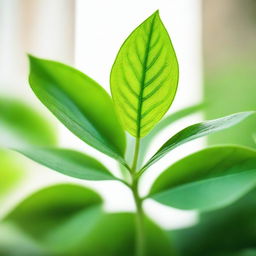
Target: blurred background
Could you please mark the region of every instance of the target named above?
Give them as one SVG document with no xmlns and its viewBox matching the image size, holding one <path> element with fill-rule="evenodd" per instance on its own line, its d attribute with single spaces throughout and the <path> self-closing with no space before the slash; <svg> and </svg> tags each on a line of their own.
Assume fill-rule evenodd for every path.
<svg viewBox="0 0 256 256">
<path fill-rule="evenodd" d="M 109 73 L 119 47 L 132 30 L 158 8 L 163 21 L 172 39 L 180 65 L 180 81 L 177 96 L 168 114 L 202 102 L 206 104 L 201 110 L 175 123 L 154 140 L 154 148 L 158 148 L 169 137 L 187 125 L 206 119 L 212 119 L 236 112 L 256 109 L 256 0 L 143 0 L 139 1 L 97 0 L 0 0 L 0 144 L 1 148 L 0 155 L 0 218 L 5 216 L 20 201 L 32 192 L 46 185 L 64 182 L 82 183 L 97 190 L 107 200 L 104 206 L 107 211 L 130 211 L 135 208 L 128 190 L 119 184 L 106 182 L 84 182 L 63 176 L 36 164 L 5 148 L 21 137 L 30 140 L 32 135 L 26 134 L 24 123 L 34 126 L 34 137 L 37 138 L 39 134 L 45 133 L 45 137 L 41 137 L 40 143 L 47 141 L 51 144 L 81 150 L 102 160 L 115 174 L 119 176 L 118 167 L 113 160 L 82 143 L 54 118 L 33 94 L 28 84 L 28 65 L 26 53 L 30 53 L 39 57 L 57 60 L 76 67 L 97 81 L 109 92 Z M 220 144 L 239 144 L 256 148 L 256 118 L 250 118 L 238 126 L 205 139 L 189 143 L 174 151 L 171 163 L 207 145 Z M 165 228 L 175 229 L 196 223 L 198 215 L 194 212 L 179 211 L 158 205 L 148 201 L 145 206 L 149 215 Z M 165 158 L 152 168 L 144 178 L 144 188 L 141 192 L 146 194 L 154 178 L 171 162 Z M 0 228 L 0 245 L 5 236 Z M 153 153 L 155 149 L 150 149 L 148 155 Z"/>
</svg>

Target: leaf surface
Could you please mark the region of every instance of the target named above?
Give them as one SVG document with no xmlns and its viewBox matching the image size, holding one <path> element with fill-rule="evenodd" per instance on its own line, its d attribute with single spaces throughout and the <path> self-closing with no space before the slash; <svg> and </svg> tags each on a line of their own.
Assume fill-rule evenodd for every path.
<svg viewBox="0 0 256 256">
<path fill-rule="evenodd" d="M 190 210 L 194 209 L 204 211 L 219 208 L 227 205 L 233 202 L 251 190 L 256 186 L 256 151 L 246 148 L 235 146 L 221 146 L 206 149 L 193 154 L 177 162 L 168 168 L 157 178 L 152 187 L 150 193 L 150 197 L 161 203 L 174 207 L 182 209 Z"/>
<path fill-rule="evenodd" d="M 168 110 L 175 96 L 178 82 L 178 65 L 176 56 L 169 36 L 163 24 L 157 11 L 147 19 L 133 31 L 123 44 L 117 56 L 112 68 L 111 75 L 111 90 L 116 108 L 125 129 L 132 135 L 136 137 L 142 137 L 146 135 L 162 117 Z"/>
<path fill-rule="evenodd" d="M 30 71 L 29 82 L 34 92 L 44 105 L 70 130 L 77 136 L 89 145 L 110 156 L 119 160 L 123 158 L 125 147 L 125 135 L 119 123 L 114 110 L 113 104 L 110 97 L 100 85 L 86 75 L 75 69 L 66 65 L 53 61 L 41 59 L 30 56 Z"/>
<path fill-rule="evenodd" d="M 210 212 L 200 214 L 199 223 L 194 226 L 170 232 L 171 236 L 175 243 L 181 256 L 191 255 L 192 256 L 203 256 L 207 255 L 212 256 L 254 256 L 256 251 L 256 234 L 255 230 L 256 222 L 255 215 L 256 217 L 256 190 L 254 190 L 249 193 L 233 204 L 225 208 Z"/>
<path fill-rule="evenodd" d="M 247 112 L 243 112 L 237 113 L 227 116 L 213 120 L 207 121 L 189 126 L 185 128 L 176 134 L 172 137 L 165 143 L 162 146 L 145 165 L 142 169 L 141 173 L 144 171 L 154 163 L 160 159 L 164 156 L 169 152 L 179 146 L 185 143 L 204 136 L 215 133 L 233 126 L 237 124 L 245 119 L 255 113 L 254 111 L 249 111 Z"/>
<path fill-rule="evenodd" d="M 17 151 L 21 153 L 31 159 L 45 166 L 63 174 L 80 179 L 89 180 L 112 180 L 116 178 L 110 173 L 108 169 L 95 159 L 87 155 L 77 151 L 65 149 L 51 148 L 27 148 L 25 149 L 18 149 Z"/>
</svg>

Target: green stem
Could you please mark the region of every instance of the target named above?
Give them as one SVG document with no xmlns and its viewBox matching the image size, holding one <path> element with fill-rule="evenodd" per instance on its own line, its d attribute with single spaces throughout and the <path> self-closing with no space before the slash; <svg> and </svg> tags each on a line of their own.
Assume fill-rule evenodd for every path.
<svg viewBox="0 0 256 256">
<path fill-rule="evenodd" d="M 140 146 L 140 138 L 138 137 L 136 138 L 135 147 L 134 156 L 132 165 L 131 170 L 134 174 L 136 171 L 138 159 Z"/>
<path fill-rule="evenodd" d="M 142 205 L 142 201 L 140 197 L 139 198 L 138 187 L 138 181 L 136 180 L 133 184 L 132 190 L 136 207 L 136 250 L 135 255 L 138 256 L 145 256 L 145 237 L 144 218 L 144 213 Z"/>
<path fill-rule="evenodd" d="M 137 174 L 136 172 L 138 159 L 140 146 L 140 138 L 136 138 L 135 148 L 133 161 L 131 169 L 132 175 L 132 183 L 131 187 L 136 207 L 136 256 L 145 256 L 145 243 L 144 214 L 142 204 L 142 200 L 139 195 L 138 188 L 138 181 Z"/>
</svg>

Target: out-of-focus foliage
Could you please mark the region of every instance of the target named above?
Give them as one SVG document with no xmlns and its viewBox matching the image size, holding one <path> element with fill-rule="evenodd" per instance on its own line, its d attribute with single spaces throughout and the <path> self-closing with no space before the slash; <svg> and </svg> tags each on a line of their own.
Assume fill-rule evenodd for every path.
<svg viewBox="0 0 256 256">
<path fill-rule="evenodd" d="M 24 175 L 24 168 L 20 160 L 19 162 L 18 159 L 15 159 L 15 154 L 4 150 L 0 150 L 0 201 L 5 197 L 7 193 L 11 191 L 19 182 Z"/>
<path fill-rule="evenodd" d="M 215 118 L 221 115 L 227 115 L 235 112 L 251 110 L 256 110 L 256 75 L 255 73 L 256 67 L 255 63 L 248 63 L 245 61 L 239 59 L 239 63 L 227 65 L 207 75 L 205 81 L 205 100 L 209 103 L 206 108 L 206 118 Z M 239 125 L 221 133 L 209 136 L 208 140 L 209 144 L 224 143 L 231 143 L 254 147 L 256 146 L 252 138 L 253 134 L 256 132 L 256 119 L 252 117 Z"/>
<path fill-rule="evenodd" d="M 253 190 L 240 200 L 226 208 L 208 213 L 201 214 L 199 224 L 192 227 L 172 232 L 172 237 L 175 241 L 178 249 L 182 256 L 229 256 L 254 256 L 256 251 L 256 199 L 256 190 Z"/>
<path fill-rule="evenodd" d="M 102 209 L 102 200 L 96 193 L 84 187 L 70 184 L 61 184 L 45 188 L 31 195 L 17 206 L 5 219 L 5 225 L 12 225 L 20 229 L 20 231 L 38 243 L 39 246 L 44 248 L 46 255 L 60 255 L 117 256 L 122 255 L 127 256 L 134 255 L 135 231 L 135 215 L 132 213 L 117 213 L 107 214 Z M 169 239 L 167 234 L 146 218 L 145 220 L 147 255 L 151 256 L 158 255 L 173 255 Z"/>
<path fill-rule="evenodd" d="M 56 142 L 56 135 L 54 129 L 44 117 L 30 106 L 18 100 L 9 99 L 5 98 L 0 98 L 0 146 L 4 146 L 11 147 L 14 145 L 34 144 L 39 145 L 54 145 Z"/>
</svg>

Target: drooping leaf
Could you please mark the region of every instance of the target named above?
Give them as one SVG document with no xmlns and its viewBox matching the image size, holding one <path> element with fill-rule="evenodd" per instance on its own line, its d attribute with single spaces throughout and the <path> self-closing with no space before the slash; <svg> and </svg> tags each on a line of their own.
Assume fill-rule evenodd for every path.
<svg viewBox="0 0 256 256">
<path fill-rule="evenodd" d="M 167 116 L 158 123 L 141 141 L 140 151 L 138 163 L 138 166 L 141 166 L 145 158 L 145 156 L 150 145 L 154 138 L 162 131 L 168 128 L 175 122 L 179 120 L 195 113 L 203 109 L 204 103 L 199 103 L 201 104 L 196 104 L 185 108 L 178 111 Z"/>
<path fill-rule="evenodd" d="M 18 149 L 16 150 L 31 159 L 45 166 L 63 174 L 80 179 L 91 180 L 112 180 L 116 178 L 110 173 L 108 169 L 95 159 L 87 155 L 77 151 L 65 149 L 51 148 L 25 148 L 23 149 Z"/>
<path fill-rule="evenodd" d="M 242 121 L 249 116 L 255 113 L 254 111 L 250 111 L 244 112 L 237 113 L 224 117 L 217 119 L 195 124 L 185 128 L 169 139 L 149 160 L 142 169 L 141 172 L 145 171 L 149 167 L 154 163 L 164 156 L 169 152 L 179 146 L 185 143 L 201 137 L 209 135 L 228 128 L 237 124 Z"/>
<path fill-rule="evenodd" d="M 93 192 L 85 188 L 75 185 L 55 185 L 55 186 L 44 189 L 29 197 L 12 211 L 4 222 L 15 225 L 45 246 L 50 255 L 61 255 L 66 256 L 70 255 L 105 256 L 130 256 L 135 254 L 135 217 L 133 213 L 116 213 L 108 214 L 103 212 L 99 206 L 101 202 L 100 198 Z M 146 255 L 151 256 L 159 255 L 164 256 L 174 255 L 171 246 L 170 241 L 166 233 L 149 220 L 145 218 L 146 242 Z"/>
<path fill-rule="evenodd" d="M 172 238 L 181 256 L 203 256 L 207 255 L 212 256 L 254 256 L 256 251 L 256 233 L 255 229 L 256 225 L 256 190 L 255 189 L 235 203 L 225 208 L 219 210 L 201 214 L 197 225 L 187 228 L 170 232 Z"/>
<path fill-rule="evenodd" d="M 206 149 L 193 154 L 177 162 L 165 170 L 154 183 L 150 192 L 150 197 L 164 204 L 182 209 L 186 209 L 209 210 L 225 206 L 233 202 L 245 194 L 256 186 L 256 151 L 246 148 L 235 146 L 219 146 Z"/>
<path fill-rule="evenodd" d="M 38 145 L 52 145 L 56 144 L 56 135 L 53 128 L 46 120 L 43 116 L 32 108 L 22 102 L 18 100 L 9 99 L 5 98 L 1 98 L 0 101 L 0 146 L 8 146 L 29 144 Z"/>
<path fill-rule="evenodd" d="M 116 108 L 125 129 L 134 136 L 139 137 L 145 136 L 163 116 L 169 108 L 175 96 L 178 82 L 178 64 L 174 50 L 170 39 L 157 11 L 146 20 L 142 24 L 136 28 L 126 40 L 120 49 L 111 71 L 111 90 Z"/>
<path fill-rule="evenodd" d="M 29 82 L 34 92 L 44 105 L 70 130 L 81 139 L 93 147 L 106 154 L 117 159 L 122 159 L 125 149 L 125 135 L 117 119 L 111 99 L 104 89 L 93 80 L 84 74 L 73 68 L 57 62 L 37 58 L 30 56 L 30 71 Z"/>
</svg>

